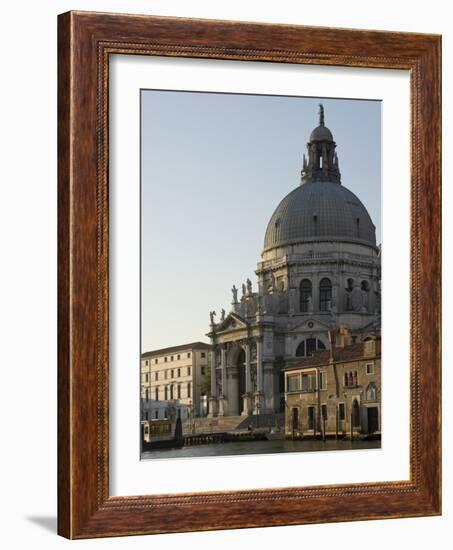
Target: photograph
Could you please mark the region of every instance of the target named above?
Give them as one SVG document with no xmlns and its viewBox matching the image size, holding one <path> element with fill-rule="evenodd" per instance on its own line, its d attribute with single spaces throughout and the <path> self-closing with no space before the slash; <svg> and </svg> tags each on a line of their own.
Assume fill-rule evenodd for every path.
<svg viewBox="0 0 453 550">
<path fill-rule="evenodd" d="M 381 146 L 381 101 L 371 98 L 357 99 L 140 89 L 141 160 L 140 225 L 141 242 L 141 358 L 134 375 L 139 378 L 141 460 L 156 459 L 375 449 L 381 448 Z"/>
</svg>

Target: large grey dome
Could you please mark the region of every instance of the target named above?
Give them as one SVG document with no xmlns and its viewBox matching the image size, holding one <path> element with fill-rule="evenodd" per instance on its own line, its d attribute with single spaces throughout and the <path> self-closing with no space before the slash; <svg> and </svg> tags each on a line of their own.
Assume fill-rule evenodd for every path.
<svg viewBox="0 0 453 550">
<path fill-rule="evenodd" d="M 267 227 L 264 244 L 264 251 L 280 246 L 291 244 L 318 241 L 342 241 L 355 242 L 376 246 L 375 227 L 366 209 L 357 196 L 340 184 L 328 181 L 315 181 L 301 185 L 288 194 L 280 203 L 273 214 Z"/>
</svg>

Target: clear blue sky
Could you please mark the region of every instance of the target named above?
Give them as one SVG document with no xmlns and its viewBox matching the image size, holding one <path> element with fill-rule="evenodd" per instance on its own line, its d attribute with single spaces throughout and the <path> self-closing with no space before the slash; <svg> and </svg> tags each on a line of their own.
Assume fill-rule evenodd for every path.
<svg viewBox="0 0 453 550">
<path fill-rule="evenodd" d="M 229 311 L 232 285 L 239 287 L 249 276 L 256 288 L 255 268 L 260 258 L 266 226 L 274 210 L 282 198 L 299 184 L 302 159 L 311 130 L 318 124 L 318 105 L 321 100 L 325 108 L 325 124 L 332 131 L 337 147 L 342 183 L 358 196 L 367 208 L 376 227 L 378 244 L 380 240 L 381 208 L 381 103 L 377 101 L 143 90 L 141 94 L 142 172 L 142 352 L 198 340 L 206 341 L 210 310 L 220 311 L 222 307 Z"/>
</svg>

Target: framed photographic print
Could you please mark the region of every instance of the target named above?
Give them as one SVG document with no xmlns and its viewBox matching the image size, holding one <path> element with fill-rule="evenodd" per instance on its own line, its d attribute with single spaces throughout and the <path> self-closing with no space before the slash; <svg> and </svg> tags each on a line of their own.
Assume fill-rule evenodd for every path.
<svg viewBox="0 0 453 550">
<path fill-rule="evenodd" d="M 71 12 L 59 17 L 59 534 L 77 538 L 402 517 L 440 514 L 440 265 L 440 37 L 432 35 L 124 15 Z"/>
</svg>

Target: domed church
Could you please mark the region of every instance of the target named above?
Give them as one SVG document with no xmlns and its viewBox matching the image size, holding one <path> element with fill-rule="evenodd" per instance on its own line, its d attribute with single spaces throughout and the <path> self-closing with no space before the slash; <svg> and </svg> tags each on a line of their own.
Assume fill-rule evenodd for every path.
<svg viewBox="0 0 453 550">
<path fill-rule="evenodd" d="M 240 290 L 233 286 L 231 310 L 228 314 L 223 310 L 218 320 L 213 310 L 208 336 L 211 342 L 211 390 L 209 412 L 210 416 L 264 414 L 282 412 L 284 408 L 284 387 L 282 369 L 297 363 L 302 358 L 312 355 L 315 351 L 328 349 L 333 338 L 339 340 L 346 332 L 353 343 L 380 332 L 380 247 L 376 246 L 375 226 L 360 199 L 342 184 L 339 162 L 332 132 L 325 126 L 324 107 L 319 105 L 319 125 L 312 131 L 303 160 L 300 185 L 283 198 L 271 217 L 266 230 L 261 258 L 256 270 L 257 289 L 248 278 Z"/>
</svg>

